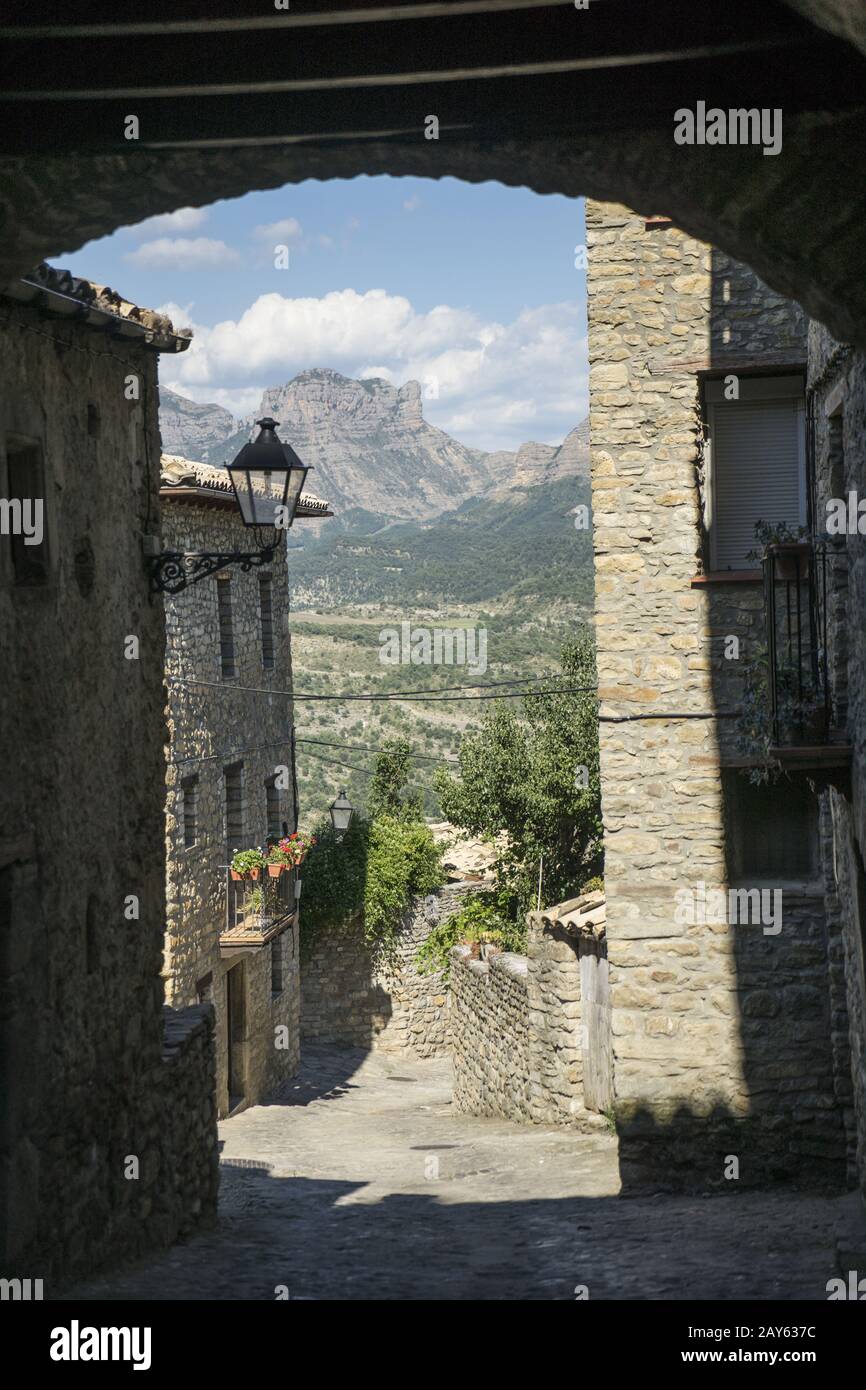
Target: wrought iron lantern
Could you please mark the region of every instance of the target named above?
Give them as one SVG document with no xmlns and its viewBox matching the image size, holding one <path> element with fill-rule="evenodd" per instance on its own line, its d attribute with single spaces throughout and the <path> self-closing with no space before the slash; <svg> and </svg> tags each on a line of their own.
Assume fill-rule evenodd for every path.
<svg viewBox="0 0 866 1390">
<path fill-rule="evenodd" d="M 269 416 L 257 422 L 260 432 L 256 439 L 244 445 L 227 469 L 243 523 L 256 532 L 259 549 L 251 552 L 164 552 L 150 558 L 151 586 L 154 592 L 179 593 L 187 586 L 231 565 L 238 565 L 243 572 L 271 563 L 283 532 L 292 526 L 308 469 L 289 445 L 279 440 L 276 433 L 277 422 Z M 272 538 L 264 535 L 272 529 Z"/>
<path fill-rule="evenodd" d="M 308 469 L 301 461 L 291 446 L 279 440 L 276 434 L 277 421 L 265 416 L 257 422 L 261 430 L 257 439 L 244 445 L 234 460 L 227 468 L 244 524 L 253 527 L 269 527 L 288 529 L 292 524 Z"/>
<path fill-rule="evenodd" d="M 344 789 L 330 807 L 330 814 L 337 839 L 342 839 L 353 817 L 354 809 L 347 797 Z"/>
</svg>

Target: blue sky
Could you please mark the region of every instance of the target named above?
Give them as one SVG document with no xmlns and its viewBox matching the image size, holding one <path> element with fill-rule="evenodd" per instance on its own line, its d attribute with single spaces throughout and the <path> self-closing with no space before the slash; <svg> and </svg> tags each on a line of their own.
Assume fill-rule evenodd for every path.
<svg viewBox="0 0 866 1390">
<path fill-rule="evenodd" d="M 425 417 L 466 443 L 483 449 L 514 448 L 528 439 L 557 442 L 586 415 L 585 273 L 575 267 L 575 247 L 584 241 L 582 202 L 503 186 L 385 176 L 304 183 L 154 218 L 90 244 L 61 262 L 80 276 L 111 285 L 128 299 L 169 312 L 177 326 L 192 325 L 196 341 L 184 357 L 161 359 L 161 380 L 179 392 L 201 402 L 217 401 L 239 416 L 255 412 L 262 389 L 280 384 L 306 368 L 331 367 L 351 376 L 383 375 L 398 385 L 412 378 L 422 381 Z"/>
</svg>

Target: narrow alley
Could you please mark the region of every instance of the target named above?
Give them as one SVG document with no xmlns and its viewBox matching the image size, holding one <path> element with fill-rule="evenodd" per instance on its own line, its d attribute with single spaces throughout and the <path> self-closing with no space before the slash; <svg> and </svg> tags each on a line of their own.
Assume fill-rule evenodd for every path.
<svg viewBox="0 0 866 1390">
<path fill-rule="evenodd" d="M 300 1075 L 270 1104 L 257 1106 L 221 1124 L 221 1198 L 217 1227 L 155 1257 L 71 1289 L 66 1299 L 364 1300 L 785 1299 L 826 1299 L 826 1282 L 836 1274 L 836 1228 L 846 1201 L 780 1190 L 693 1198 L 648 1193 L 638 1198 L 618 1198 L 616 1139 L 603 1126 L 589 1134 L 459 1115 L 451 1105 L 450 1063 L 371 1053 L 307 1049 Z"/>
</svg>

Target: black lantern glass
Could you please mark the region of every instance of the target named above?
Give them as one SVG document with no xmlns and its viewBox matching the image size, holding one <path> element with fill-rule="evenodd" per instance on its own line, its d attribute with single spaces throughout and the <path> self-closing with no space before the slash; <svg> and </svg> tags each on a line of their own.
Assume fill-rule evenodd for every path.
<svg viewBox="0 0 866 1390">
<path fill-rule="evenodd" d="M 342 836 L 348 828 L 354 813 L 354 809 L 343 790 L 329 808 L 334 829 L 338 836 Z"/>
<path fill-rule="evenodd" d="M 276 434 L 277 422 L 268 416 L 257 422 L 261 431 L 255 440 L 244 445 L 232 463 L 227 467 L 243 522 L 247 526 L 289 528 L 293 521 L 308 469 L 289 445 L 279 440 Z"/>
</svg>

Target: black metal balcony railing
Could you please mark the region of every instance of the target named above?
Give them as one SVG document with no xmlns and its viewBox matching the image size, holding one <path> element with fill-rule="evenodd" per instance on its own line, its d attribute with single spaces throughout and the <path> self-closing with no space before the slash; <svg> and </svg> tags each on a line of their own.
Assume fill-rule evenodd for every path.
<svg viewBox="0 0 866 1390">
<path fill-rule="evenodd" d="M 832 717 L 831 693 L 827 667 L 827 545 L 805 541 L 778 542 L 767 546 L 762 561 L 767 642 L 770 714 L 773 745 L 779 748 L 825 744 L 829 741 Z"/>
<path fill-rule="evenodd" d="M 232 878 L 230 870 L 226 868 L 226 919 L 225 932 L 230 933 L 257 934 L 266 935 L 269 931 L 294 914 L 297 905 L 295 887 L 297 879 L 297 869 L 285 871 L 278 877 L 271 877 L 266 868 L 257 880 Z"/>
</svg>

